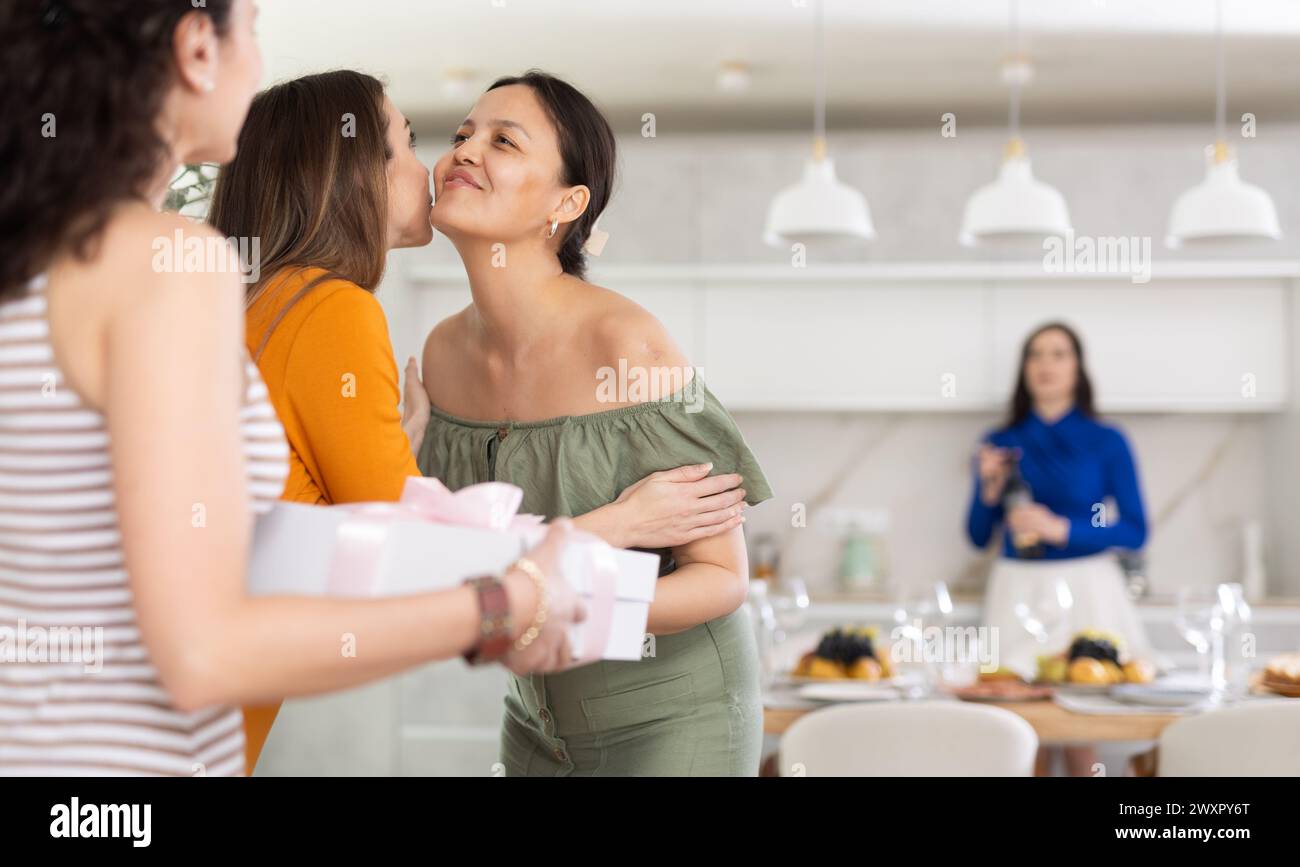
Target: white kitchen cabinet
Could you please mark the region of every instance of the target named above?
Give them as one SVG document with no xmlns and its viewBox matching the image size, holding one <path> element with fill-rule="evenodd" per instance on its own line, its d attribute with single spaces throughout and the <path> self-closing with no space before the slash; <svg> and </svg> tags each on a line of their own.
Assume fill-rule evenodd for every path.
<svg viewBox="0 0 1300 867">
<path fill-rule="evenodd" d="M 982 406 L 989 400 L 991 385 L 986 343 L 988 295 L 981 287 L 925 283 L 868 287 L 812 284 L 775 287 L 738 283 L 714 283 L 704 290 L 706 299 L 704 368 L 712 388 L 732 409 L 801 410 L 848 409 L 956 409 Z"/>
<path fill-rule="evenodd" d="M 1156 269 L 1149 283 L 1136 284 L 1126 275 L 1049 275 L 1035 263 L 967 263 L 828 266 L 808 269 L 728 265 L 602 268 L 592 278 L 636 300 L 661 319 L 719 397 L 733 410 L 800 411 L 987 411 L 1003 408 L 1012 390 L 1020 345 L 1031 330 L 1048 321 L 1063 320 L 1080 330 L 1101 410 L 1138 412 L 1270 412 L 1285 409 L 1290 395 L 1291 321 L 1300 270 L 1296 263 L 1182 262 Z M 417 307 L 424 317 L 451 312 L 468 299 L 463 274 L 457 268 L 417 269 L 409 276 L 428 295 Z"/>
<path fill-rule="evenodd" d="M 1174 280 L 1142 285 L 1097 282 L 1053 283 L 1045 287 L 999 286 L 995 292 L 992 328 L 994 367 L 998 378 L 1009 385 L 1014 379 L 1023 338 L 1041 323 L 1060 319 L 1075 327 L 1081 335 L 1099 406 L 1110 411 L 1138 410 L 1251 412 L 1282 408 L 1288 396 L 1288 331 L 1290 292 L 1287 287 L 1254 279 L 1195 285 Z"/>
</svg>

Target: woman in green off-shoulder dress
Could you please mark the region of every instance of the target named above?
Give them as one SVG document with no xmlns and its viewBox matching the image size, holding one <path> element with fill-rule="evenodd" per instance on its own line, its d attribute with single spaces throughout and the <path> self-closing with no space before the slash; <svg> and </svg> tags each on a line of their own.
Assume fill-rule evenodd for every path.
<svg viewBox="0 0 1300 867">
<path fill-rule="evenodd" d="M 744 608 L 673 635 L 648 636 L 640 662 L 599 662 L 559 674 L 511 677 L 502 737 L 502 759 L 508 775 L 753 775 L 757 771 L 762 735 L 762 713 L 754 633 Z M 751 506 L 772 496 L 760 469 L 732 419 L 697 376 L 682 392 L 662 400 L 592 414 L 525 423 L 465 420 L 433 409 L 419 457 L 420 470 L 454 489 L 486 481 L 506 481 L 524 489 L 523 511 L 552 517 L 583 514 L 613 500 L 624 488 L 649 474 L 688 463 L 710 460 L 717 471 L 741 473 Z M 674 568 L 671 551 L 660 551 L 662 576 Z"/>
<path fill-rule="evenodd" d="M 740 474 L 746 502 L 752 506 L 772 496 L 761 470 L 734 422 L 655 317 L 621 295 L 585 281 L 585 257 L 601 236 L 594 228 L 613 191 L 616 143 L 607 121 L 585 96 L 560 79 L 534 72 L 497 81 L 479 98 L 434 169 L 433 226 L 453 242 L 466 271 L 473 303 L 435 326 L 425 345 L 423 366 L 429 418 L 418 453 L 420 470 L 454 489 L 486 481 L 510 482 L 524 489 L 523 510 L 553 519 L 617 507 L 623 491 L 643 479 L 688 464 L 711 464 L 715 474 Z M 500 754 L 508 775 L 756 775 L 763 737 L 758 652 L 744 603 L 749 572 L 737 503 L 721 500 L 704 511 L 710 523 L 733 521 L 707 534 L 596 532 L 615 544 L 663 544 L 659 582 L 650 611 L 642 660 L 601 661 L 545 677 L 512 676 L 506 701 Z"/>
</svg>

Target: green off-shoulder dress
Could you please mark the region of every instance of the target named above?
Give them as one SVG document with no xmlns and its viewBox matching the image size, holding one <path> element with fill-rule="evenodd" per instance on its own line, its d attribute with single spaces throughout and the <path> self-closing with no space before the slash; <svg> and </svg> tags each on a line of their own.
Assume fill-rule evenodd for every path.
<svg viewBox="0 0 1300 867">
<path fill-rule="evenodd" d="M 555 675 L 509 676 L 500 755 L 508 775 L 751 776 L 758 772 L 763 731 L 757 647 L 745 609 L 740 610 L 677 634 L 647 637 L 640 662 L 601 661 Z M 713 462 L 715 473 L 739 472 L 751 506 L 772 497 L 769 485 L 734 421 L 698 376 L 681 391 L 657 401 L 592 414 L 523 423 L 465 420 L 433 409 L 419 457 L 420 470 L 454 490 L 485 481 L 505 481 L 524 489 L 522 511 L 552 518 L 580 515 L 614 501 L 622 490 L 651 473 L 681 466 Z M 676 568 L 668 551 L 661 551 L 661 577 Z"/>
</svg>

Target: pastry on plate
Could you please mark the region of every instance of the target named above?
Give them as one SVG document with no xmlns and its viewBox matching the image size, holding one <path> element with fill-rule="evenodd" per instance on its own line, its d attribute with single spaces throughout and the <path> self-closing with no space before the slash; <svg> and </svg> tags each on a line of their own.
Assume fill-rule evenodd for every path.
<svg viewBox="0 0 1300 867">
<path fill-rule="evenodd" d="M 1125 657 L 1124 644 L 1120 636 L 1100 630 L 1088 629 L 1078 632 L 1065 652 L 1038 656 L 1036 682 L 1050 684 L 1069 684 L 1093 687 L 1103 687 L 1120 684 L 1147 684 L 1154 680 L 1157 672 L 1154 665 L 1147 660 Z"/>
<path fill-rule="evenodd" d="M 872 627 L 846 628 L 837 627 L 825 633 L 814 650 L 803 655 L 792 672 L 793 676 L 824 680 L 847 679 L 871 682 L 889 678 L 892 674 L 887 646 L 877 640 L 879 633 Z"/>
<path fill-rule="evenodd" d="M 1300 697 L 1300 653 L 1290 653 L 1275 657 L 1268 662 L 1260 678 L 1260 684 L 1271 691 L 1285 695 Z"/>
</svg>

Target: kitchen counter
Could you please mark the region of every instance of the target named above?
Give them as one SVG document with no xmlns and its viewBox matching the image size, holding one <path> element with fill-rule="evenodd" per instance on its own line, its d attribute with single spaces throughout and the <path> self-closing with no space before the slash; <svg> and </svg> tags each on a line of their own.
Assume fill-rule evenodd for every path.
<svg viewBox="0 0 1300 867">
<path fill-rule="evenodd" d="M 845 595 L 821 594 L 812 598 L 808 615 L 813 620 L 844 618 L 872 621 L 891 620 L 893 612 L 899 603 L 897 597 L 885 595 Z M 1300 599 L 1270 598 L 1250 603 L 1255 623 L 1275 623 L 1300 625 Z M 1176 611 L 1176 602 L 1172 596 L 1153 596 L 1138 601 L 1136 605 L 1144 621 L 1166 621 L 1172 619 Z M 977 622 L 982 604 L 982 596 L 968 594 L 952 593 L 954 621 L 963 622 Z"/>
<path fill-rule="evenodd" d="M 838 625 L 890 627 L 894 622 L 894 612 L 898 604 L 895 598 L 883 596 L 818 596 L 813 598 L 802 624 L 795 630 L 790 643 L 782 648 L 783 657 L 802 652 L 802 645 L 814 643 L 822 631 Z M 1274 598 L 1251 604 L 1252 614 L 1251 632 L 1255 635 L 1255 652 L 1258 657 L 1265 658 L 1275 654 L 1300 650 L 1300 600 Z M 1138 611 L 1152 645 L 1167 662 L 1195 667 L 1198 663 L 1196 654 L 1180 635 L 1175 626 L 1176 606 L 1170 597 L 1154 597 L 1137 603 Z M 953 594 L 953 613 L 947 624 L 958 627 L 980 625 L 982 599 L 968 594 Z"/>
</svg>

